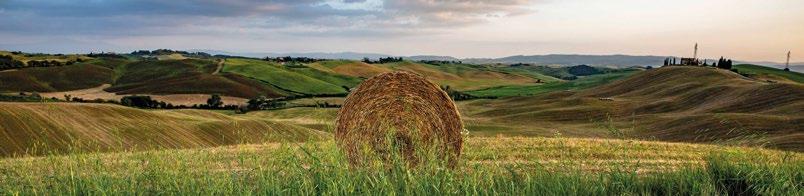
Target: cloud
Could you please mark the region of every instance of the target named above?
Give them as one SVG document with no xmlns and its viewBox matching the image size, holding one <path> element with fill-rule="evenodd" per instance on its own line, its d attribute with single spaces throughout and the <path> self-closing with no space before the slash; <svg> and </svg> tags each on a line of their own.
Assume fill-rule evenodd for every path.
<svg viewBox="0 0 804 196">
<path fill-rule="evenodd" d="M 441 1 L 431 0 L 400 0 L 396 1 L 388 1 L 386 9 L 393 16 L 397 18 L 415 18 L 418 22 L 418 24 L 435 26 L 438 25 L 463 25 L 481 22 L 489 18 L 513 16 L 528 13 L 532 11 L 526 7 L 534 2 L 527 0 L 445 0 Z"/>
<path fill-rule="evenodd" d="M 454 27 L 481 23 L 490 18 L 512 16 L 531 12 L 528 6 L 534 2 L 527 0 L 376 0 L 270 0 L 266 1 L 254 0 L 143 0 L 139 1 L 129 0 L 96 0 L 83 2 L 66 0 L 0 0 L 0 29 L 4 33 L 52 35 L 97 35 L 102 36 L 199 34 L 264 33 L 269 32 L 296 35 L 344 36 L 391 35 L 432 31 Z"/>
</svg>

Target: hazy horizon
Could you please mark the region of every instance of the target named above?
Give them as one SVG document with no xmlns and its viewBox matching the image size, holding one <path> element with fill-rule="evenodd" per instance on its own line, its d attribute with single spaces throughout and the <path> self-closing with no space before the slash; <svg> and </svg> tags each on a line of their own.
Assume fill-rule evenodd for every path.
<svg viewBox="0 0 804 196">
<path fill-rule="evenodd" d="M 104 51 L 127 52 L 140 49 L 216 50 L 239 53 L 270 53 L 345 52 L 376 53 L 400 56 L 425 55 L 450 56 L 461 58 L 493 58 L 517 55 L 540 55 L 553 54 L 691 56 L 694 43 L 700 43 L 699 56 L 706 58 L 726 57 L 747 61 L 784 62 L 786 51 L 793 51 L 791 62 L 804 62 L 804 35 L 804 6 L 804 2 L 792 0 L 761 1 L 757 0 L 738 1 L 718 0 L 702 2 L 689 0 L 667 2 L 624 0 L 607 1 L 503 0 L 432 1 L 426 0 L 401 1 L 387 0 L 279 0 L 267 2 L 245 0 L 225 1 L 202 0 L 154 1 L 102 1 L 78 2 L 62 0 L 50 1 L 0 0 L 0 41 L 0 49 L 55 53 L 77 53 Z"/>
</svg>

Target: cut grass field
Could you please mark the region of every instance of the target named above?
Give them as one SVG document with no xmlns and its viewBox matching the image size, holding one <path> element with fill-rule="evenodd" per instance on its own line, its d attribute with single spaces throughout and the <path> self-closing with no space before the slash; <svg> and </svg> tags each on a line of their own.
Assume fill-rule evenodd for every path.
<svg viewBox="0 0 804 196">
<path fill-rule="evenodd" d="M 388 165 L 354 168 L 350 166 L 332 141 L 297 143 L 272 143 L 198 149 L 108 153 L 86 153 L 55 156 L 2 159 L 0 165 L 0 193 L 15 195 L 50 194 L 88 195 L 111 194 L 226 195 L 261 194 L 325 195 L 387 195 L 391 194 L 432 195 L 502 194 L 509 195 L 766 195 L 799 195 L 803 193 L 802 182 L 804 178 L 804 154 L 759 149 L 619 140 L 548 138 L 468 138 L 458 166 L 453 170 L 443 168 L 433 163 L 426 163 L 411 169 L 396 161 L 390 161 Z"/>
<path fill-rule="evenodd" d="M 326 133 L 287 123 L 282 123 L 259 117 L 244 115 L 228 115 L 212 111 L 198 110 L 144 110 L 108 104 L 52 103 L 0 103 L 0 157 L 38 155 L 53 153 L 163 149 L 209 147 L 247 143 L 258 143 L 280 141 L 307 141 L 322 137 Z"/>
</svg>

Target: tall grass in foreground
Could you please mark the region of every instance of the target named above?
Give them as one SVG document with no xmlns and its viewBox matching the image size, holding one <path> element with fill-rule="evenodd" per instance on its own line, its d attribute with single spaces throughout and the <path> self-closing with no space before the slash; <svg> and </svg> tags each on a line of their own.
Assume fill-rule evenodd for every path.
<svg viewBox="0 0 804 196">
<path fill-rule="evenodd" d="M 97 195 L 114 194 L 225 195 L 261 194 L 274 195 L 388 195 L 392 194 L 435 195 L 479 195 L 494 194 L 517 195 L 609 195 L 632 194 L 665 195 L 704 195 L 741 194 L 804 195 L 804 165 L 800 160 L 783 157 L 781 161 L 765 161 L 762 157 L 734 152 L 707 155 L 702 167 L 685 167 L 670 171 L 646 173 L 610 165 L 607 171 L 591 172 L 575 168 L 529 167 L 514 164 L 469 162 L 464 158 L 455 170 L 446 169 L 441 162 L 425 162 L 413 168 L 408 167 L 399 157 L 390 160 L 385 164 L 351 167 L 333 142 L 318 142 L 305 144 L 282 144 L 269 148 L 257 145 L 199 150 L 178 150 L 109 154 L 98 153 L 5 160 L 0 160 L 0 191 L 4 194 L 36 195 L 40 194 Z"/>
</svg>

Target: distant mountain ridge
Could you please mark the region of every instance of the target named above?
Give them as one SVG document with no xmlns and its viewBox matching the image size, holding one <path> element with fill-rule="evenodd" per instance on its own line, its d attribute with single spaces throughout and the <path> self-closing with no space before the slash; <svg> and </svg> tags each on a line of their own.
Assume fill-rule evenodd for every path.
<svg viewBox="0 0 804 196">
<path fill-rule="evenodd" d="M 424 60 L 447 61 L 462 61 L 463 63 L 478 64 L 490 64 L 499 63 L 506 64 L 523 63 L 539 65 L 550 65 L 563 66 L 586 65 L 617 68 L 623 68 L 635 66 L 661 66 L 665 58 L 679 58 L 681 57 L 669 56 L 645 55 L 594 55 L 572 54 L 525 55 L 519 55 L 496 58 L 458 58 L 450 56 L 427 55 L 399 56 L 375 53 L 344 52 L 330 53 L 317 52 L 303 53 L 241 53 L 211 50 L 189 50 L 192 52 L 204 52 L 212 54 L 220 54 L 236 56 L 252 57 L 256 58 L 288 56 L 333 59 L 359 60 L 366 58 L 377 59 L 383 57 L 402 57 L 409 60 L 419 61 Z M 754 64 L 783 69 L 785 63 L 762 61 L 758 62 L 754 61 L 741 61 L 737 60 L 735 64 Z M 791 70 L 799 72 L 804 72 L 804 62 L 795 62 L 790 66 Z M 717 60 L 709 59 L 712 63 Z"/>
<path fill-rule="evenodd" d="M 246 53 L 232 52 L 213 50 L 188 50 L 191 52 L 203 52 L 215 55 L 224 55 L 237 56 L 257 58 L 272 57 L 283 57 L 287 56 L 296 57 L 304 57 L 324 59 L 335 59 L 356 60 L 360 60 L 366 58 L 376 59 L 384 57 L 391 57 L 392 55 L 381 54 L 377 53 L 370 53 L 348 52 L 337 52 L 333 53 L 321 52 L 281 53 Z"/>
</svg>

